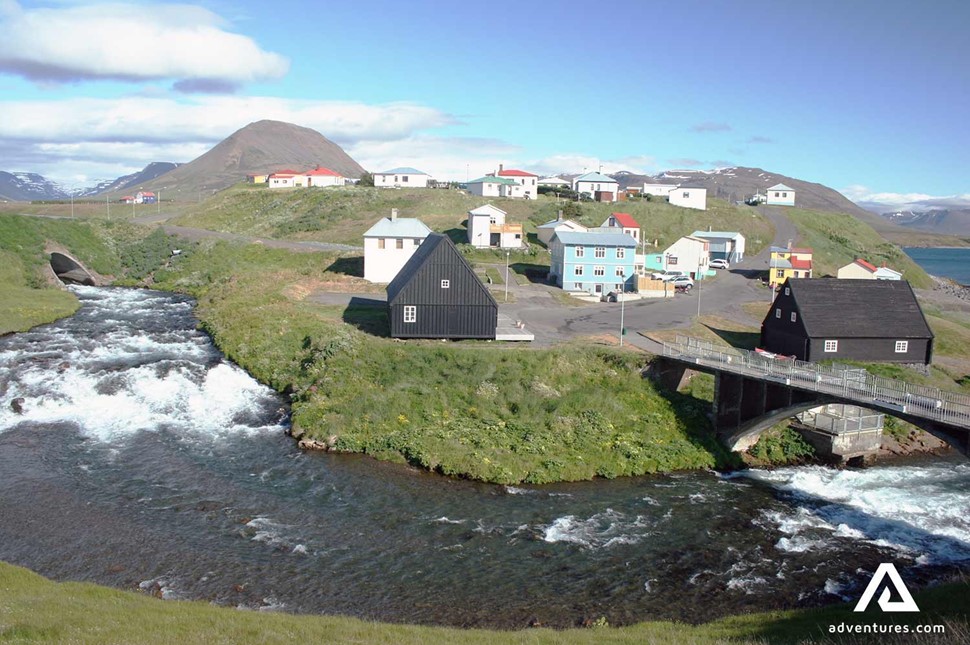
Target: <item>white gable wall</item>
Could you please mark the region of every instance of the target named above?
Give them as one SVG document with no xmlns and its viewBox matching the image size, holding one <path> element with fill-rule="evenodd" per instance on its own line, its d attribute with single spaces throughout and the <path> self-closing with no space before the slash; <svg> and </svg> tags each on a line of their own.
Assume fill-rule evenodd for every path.
<svg viewBox="0 0 970 645">
<path fill-rule="evenodd" d="M 702 188 L 687 188 L 679 187 L 670 193 L 669 198 L 669 202 L 674 205 L 700 210 L 706 210 L 706 189 Z"/>
</svg>

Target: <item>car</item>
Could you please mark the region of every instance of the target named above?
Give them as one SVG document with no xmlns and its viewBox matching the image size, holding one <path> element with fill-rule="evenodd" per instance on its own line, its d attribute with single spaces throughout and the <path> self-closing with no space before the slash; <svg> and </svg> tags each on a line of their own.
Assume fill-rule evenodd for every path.
<svg viewBox="0 0 970 645">
<path fill-rule="evenodd" d="M 667 280 L 668 283 L 677 287 L 683 287 L 689 289 L 694 287 L 694 281 L 689 276 L 683 275 L 675 276 Z"/>
<path fill-rule="evenodd" d="M 727 260 L 721 259 L 714 259 L 709 262 L 709 267 L 713 269 L 729 269 L 730 266 Z"/>
<path fill-rule="evenodd" d="M 684 272 L 680 271 L 667 270 L 651 273 L 651 278 L 655 280 L 661 280 L 666 282 L 675 277 L 686 276 Z"/>
</svg>

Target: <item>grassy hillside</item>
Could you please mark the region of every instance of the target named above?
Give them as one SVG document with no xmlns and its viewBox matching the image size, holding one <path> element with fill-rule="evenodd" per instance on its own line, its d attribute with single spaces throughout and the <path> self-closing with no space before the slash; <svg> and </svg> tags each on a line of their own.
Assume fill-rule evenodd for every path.
<svg viewBox="0 0 970 645">
<path fill-rule="evenodd" d="M 508 212 L 510 221 L 525 224 L 526 232 L 534 234 L 536 226 L 555 218 L 563 205 L 550 196 L 531 201 L 475 197 L 459 191 L 414 189 L 396 190 L 356 187 L 313 189 L 277 189 L 240 185 L 215 195 L 173 222 L 182 225 L 252 235 L 293 239 L 307 239 L 361 245 L 361 235 L 381 217 L 389 216 L 391 208 L 398 208 L 401 217 L 418 217 L 437 232 L 450 232 L 456 241 L 464 239 L 464 224 L 469 210 L 490 202 Z M 747 236 L 750 253 L 770 242 L 773 235 L 772 227 L 754 209 L 733 206 L 719 200 L 709 200 L 709 211 L 699 211 L 672 206 L 662 201 L 635 201 L 613 204 L 585 203 L 576 205 L 571 202 L 566 208 L 579 207 L 580 215 L 566 214 L 589 226 L 598 226 L 614 211 L 629 212 L 637 219 L 649 240 L 658 239 L 662 247 L 697 229 L 739 230 Z"/>
<path fill-rule="evenodd" d="M 538 628 L 516 631 L 469 630 L 379 623 L 335 616 L 307 616 L 241 611 L 200 602 L 159 600 L 142 594 L 76 582 L 54 583 L 21 567 L 0 562 L 0 642 L 27 643 L 185 643 L 392 643 L 399 644 L 458 643 L 490 645 L 511 644 L 651 643 L 657 645 L 699 645 L 723 643 L 766 643 L 788 644 L 814 642 L 828 631 L 829 624 L 940 624 L 948 631 L 944 638 L 922 635 L 918 642 L 932 644 L 965 642 L 969 636 L 965 598 L 970 589 L 968 583 L 953 583 L 913 594 L 921 613 L 896 615 L 890 620 L 873 611 L 857 614 L 847 605 L 822 609 L 746 614 L 696 626 L 665 622 L 650 622 L 619 628 L 604 626 L 560 631 Z M 913 635 L 880 638 L 879 642 L 891 645 L 912 641 Z M 840 635 L 838 643 L 872 642 Z"/>
<path fill-rule="evenodd" d="M 814 248 L 815 275 L 819 277 L 826 275 L 836 275 L 838 268 L 858 258 L 863 258 L 878 266 L 885 262 L 887 266 L 903 273 L 904 278 L 916 288 L 929 288 L 933 286 L 932 279 L 896 245 L 888 241 L 867 224 L 849 215 L 806 210 L 797 208 L 787 208 L 784 212 L 799 229 L 799 245 Z"/>
<path fill-rule="evenodd" d="M 161 287 L 187 291 L 199 297 L 198 315 L 221 349 L 253 375 L 281 391 L 293 392 L 293 424 L 308 437 L 327 442 L 336 450 L 362 452 L 387 460 L 406 461 L 441 473 L 500 483 L 563 481 L 731 465 L 734 461 L 708 430 L 704 407 L 688 397 L 663 398 L 639 373 L 646 363 L 645 355 L 589 344 L 537 351 L 491 343 L 396 342 L 386 337 L 387 323 L 384 308 L 326 306 L 305 299 L 321 281 L 347 279 L 335 270 L 341 263 L 327 254 L 292 254 L 255 245 L 235 246 L 221 243 L 198 252 L 176 270 L 156 275 Z"/>
</svg>

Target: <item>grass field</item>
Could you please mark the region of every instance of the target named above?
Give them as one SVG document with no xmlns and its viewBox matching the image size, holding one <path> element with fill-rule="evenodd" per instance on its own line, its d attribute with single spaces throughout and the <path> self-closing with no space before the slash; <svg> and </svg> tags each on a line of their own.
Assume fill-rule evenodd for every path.
<svg viewBox="0 0 970 645">
<path fill-rule="evenodd" d="M 944 625 L 946 637 L 920 636 L 919 643 L 965 643 L 969 637 L 966 600 L 970 585 L 961 581 L 913 594 L 921 613 L 896 615 L 890 619 L 874 611 L 853 614 L 849 605 L 810 610 L 748 614 L 696 625 L 662 622 L 648 622 L 621 628 L 601 626 L 560 631 L 538 628 L 510 631 L 471 630 L 379 623 L 339 616 L 303 616 L 243 611 L 197 602 L 159 600 L 143 594 L 76 582 L 54 583 L 23 568 L 0 562 L 0 643 L 90 643 L 94 644 L 173 643 L 191 644 L 228 643 L 386 643 L 403 644 L 458 643 L 490 645 L 511 644 L 556 644 L 647 643 L 655 645 L 698 645 L 764 643 L 778 644 L 817 643 L 827 636 L 830 624 L 857 624 Z M 902 637 L 882 637 L 878 642 L 890 645 L 915 642 L 913 634 Z M 840 636 L 830 642 L 844 644 L 876 641 Z"/>
</svg>

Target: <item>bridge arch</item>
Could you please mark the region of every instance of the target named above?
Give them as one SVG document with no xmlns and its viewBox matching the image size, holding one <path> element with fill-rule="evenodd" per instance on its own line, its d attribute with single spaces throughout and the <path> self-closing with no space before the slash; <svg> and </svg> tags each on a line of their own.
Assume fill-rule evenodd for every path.
<svg viewBox="0 0 970 645">
<path fill-rule="evenodd" d="M 93 273 L 86 268 L 76 259 L 65 253 L 55 251 L 50 253 L 50 264 L 51 268 L 55 274 L 62 282 L 74 284 L 79 284 L 91 286 L 96 286 L 97 282 Z"/>
</svg>

